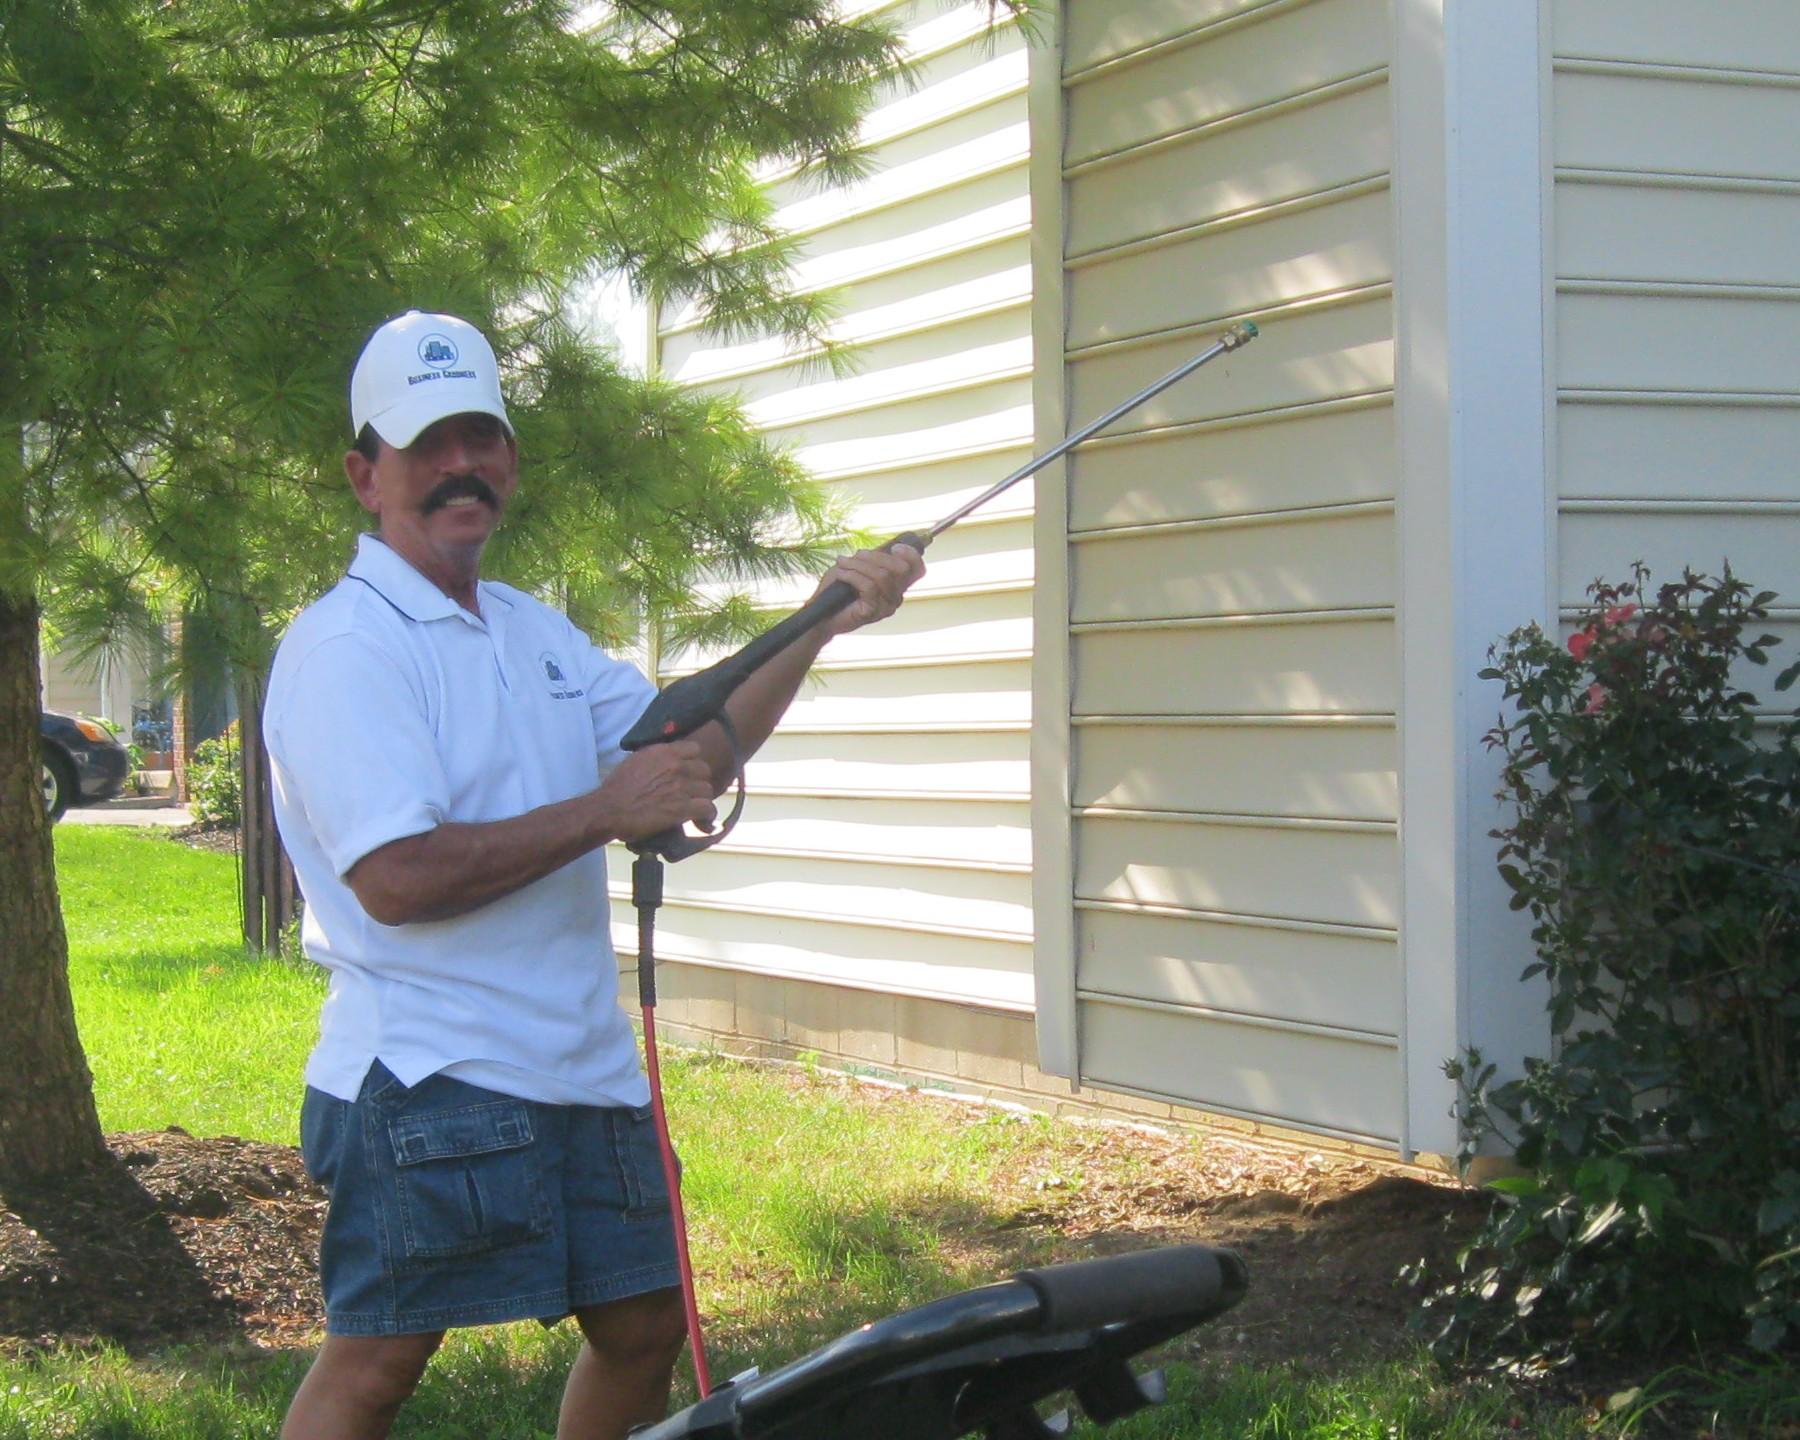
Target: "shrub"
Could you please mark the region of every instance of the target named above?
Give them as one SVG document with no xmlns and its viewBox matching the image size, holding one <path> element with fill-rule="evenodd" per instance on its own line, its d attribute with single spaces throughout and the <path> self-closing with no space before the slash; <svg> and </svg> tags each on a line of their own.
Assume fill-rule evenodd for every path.
<svg viewBox="0 0 1800 1440">
<path fill-rule="evenodd" d="M 1762 632 L 1773 593 L 1691 573 L 1653 592 L 1641 566 L 1630 583 L 1592 587 L 1592 605 L 1565 646 L 1526 626 L 1494 648 L 1484 678 L 1499 679 L 1516 709 L 1487 736 L 1505 760 L 1501 796 L 1516 818 L 1494 834 L 1513 907 L 1531 912 L 1536 958 L 1524 975 L 1547 977 L 1553 1053 L 1505 1085 L 1475 1051 L 1446 1068 L 1459 1083 L 1466 1158 L 1486 1136 L 1510 1143 L 1524 1174 L 1494 1183 L 1498 1202 L 1451 1285 L 1432 1300 L 1443 1320 L 1437 1344 L 1503 1362 L 1568 1360 L 1577 1350 L 1706 1338 L 1773 1349 L 1800 1334 L 1800 722 L 1758 727 L 1754 695 L 1738 686 L 1746 668 L 1764 665 L 1777 637 Z M 1800 671 L 1795 664 L 1774 682 L 1784 691 Z"/>
<path fill-rule="evenodd" d="M 234 720 L 220 736 L 203 742 L 196 748 L 187 766 L 190 812 L 195 822 L 203 824 L 238 824 L 240 817 L 240 776 L 238 734 L 238 724 Z"/>
</svg>

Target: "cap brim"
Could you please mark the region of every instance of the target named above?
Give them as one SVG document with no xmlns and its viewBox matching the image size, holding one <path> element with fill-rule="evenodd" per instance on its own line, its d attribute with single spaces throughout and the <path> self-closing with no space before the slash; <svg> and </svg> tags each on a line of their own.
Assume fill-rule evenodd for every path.
<svg viewBox="0 0 1800 1440">
<path fill-rule="evenodd" d="M 379 437 L 393 449 L 406 449 L 427 428 L 438 420 L 461 414 L 488 414 L 499 420 L 511 436 L 515 433 L 503 406 L 478 396 L 437 393 L 413 396 L 368 421 Z"/>
</svg>

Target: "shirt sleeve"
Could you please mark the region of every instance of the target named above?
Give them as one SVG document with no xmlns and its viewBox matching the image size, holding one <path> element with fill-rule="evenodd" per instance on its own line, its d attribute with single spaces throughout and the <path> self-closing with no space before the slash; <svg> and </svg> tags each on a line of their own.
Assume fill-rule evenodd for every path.
<svg viewBox="0 0 1800 1440">
<path fill-rule="evenodd" d="M 606 655 L 585 634 L 571 626 L 586 677 L 585 686 L 589 701 L 600 774 L 603 778 L 622 760 L 624 753 L 618 742 L 656 696 L 656 687 L 634 666 Z"/>
<path fill-rule="evenodd" d="M 322 642 L 302 659 L 288 679 L 278 712 L 265 716 L 265 740 L 287 790 L 290 807 L 300 813 L 336 874 L 342 877 L 364 856 L 392 841 L 433 830 L 449 812 L 449 785 L 421 693 L 403 666 L 357 635 L 340 635 Z"/>
</svg>

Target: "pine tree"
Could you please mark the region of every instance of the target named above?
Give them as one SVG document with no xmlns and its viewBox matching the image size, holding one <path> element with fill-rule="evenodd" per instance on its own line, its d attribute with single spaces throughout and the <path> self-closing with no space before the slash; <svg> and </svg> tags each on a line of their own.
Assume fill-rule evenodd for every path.
<svg viewBox="0 0 1800 1440">
<path fill-rule="evenodd" d="M 491 573 L 555 595 L 602 638 L 617 640 L 634 615 L 694 611 L 698 568 L 745 576 L 814 561 L 832 517 L 792 463 L 757 439 L 730 404 L 631 377 L 565 319 L 569 294 L 601 273 L 625 272 L 645 292 L 692 297 L 719 324 L 818 339 L 822 301 L 783 290 L 791 249 L 771 228 L 756 169 L 785 166 L 837 179 L 855 171 L 857 118 L 894 63 L 895 39 L 878 20 L 843 21 L 831 0 L 625 0 L 586 6 L 543 0 L 6 0 L 0 24 L 0 465 L 0 1084 L 0 1184 L 62 1173 L 104 1154 L 88 1073 L 75 1029 L 48 828 L 37 797 L 37 647 L 42 604 L 72 631 L 98 639 L 144 617 L 174 616 L 230 663 L 252 708 L 274 638 L 294 611 L 340 574 L 361 519 L 342 477 L 348 369 L 370 329 L 405 308 L 453 311 L 487 329 L 501 355 L 522 450 L 521 492 L 489 554 Z"/>
</svg>

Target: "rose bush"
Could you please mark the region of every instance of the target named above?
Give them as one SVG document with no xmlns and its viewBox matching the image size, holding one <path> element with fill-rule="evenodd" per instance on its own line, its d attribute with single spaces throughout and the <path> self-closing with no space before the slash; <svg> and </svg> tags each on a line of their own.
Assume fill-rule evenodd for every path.
<svg viewBox="0 0 1800 1440">
<path fill-rule="evenodd" d="M 190 799 L 190 813 L 195 823 L 219 826 L 238 824 L 240 818 L 241 770 L 238 739 L 239 725 L 233 720 L 222 735 L 199 744 L 188 763 L 187 776 Z"/>
<path fill-rule="evenodd" d="M 1482 677 L 1501 681 L 1512 708 L 1487 738 L 1504 759 L 1502 792 L 1513 823 L 1493 832 L 1514 908 L 1530 911 L 1536 956 L 1523 975 L 1547 978 L 1553 1050 L 1506 1084 L 1476 1051 L 1446 1067 L 1458 1082 L 1466 1159 L 1497 1140 L 1512 1150 L 1523 1173 L 1495 1182 L 1496 1206 L 1451 1283 L 1426 1304 L 1438 1346 L 1502 1363 L 1557 1363 L 1582 1349 L 1705 1338 L 1778 1350 L 1800 1338 L 1800 722 L 1764 709 L 1748 683 L 1779 640 L 1765 630 L 1774 593 L 1691 573 L 1654 589 L 1640 566 L 1629 583 L 1593 586 L 1591 606 L 1565 644 L 1528 625 L 1496 645 Z M 1799 663 L 1774 678 L 1773 692 L 1787 690 Z"/>
</svg>

